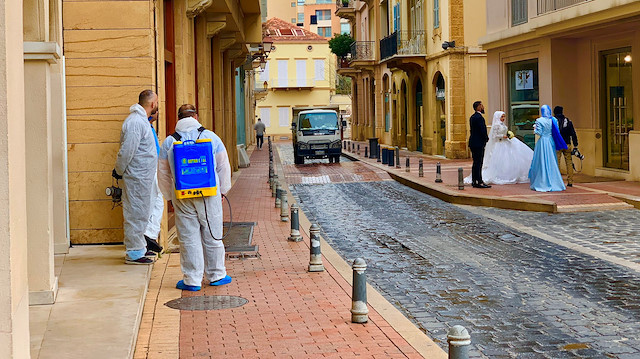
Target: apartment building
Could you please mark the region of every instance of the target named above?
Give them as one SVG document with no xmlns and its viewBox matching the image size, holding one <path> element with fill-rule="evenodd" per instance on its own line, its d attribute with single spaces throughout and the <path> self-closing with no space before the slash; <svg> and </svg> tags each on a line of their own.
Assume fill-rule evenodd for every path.
<svg viewBox="0 0 640 359">
<path fill-rule="evenodd" d="M 257 97 L 256 110 L 256 118 L 260 117 L 267 128 L 266 133 L 273 136 L 284 137 L 291 135 L 292 107 L 321 106 L 328 106 L 331 102 L 331 96 L 335 90 L 335 56 L 331 53 L 326 39 L 318 35 L 279 18 L 270 18 L 264 25 L 265 37 L 274 42 L 272 48 L 263 71 L 256 73 L 255 85 L 264 89 Z"/>
<path fill-rule="evenodd" d="M 469 156 L 467 145 L 469 116 L 473 113 L 472 102 L 486 99 L 486 54 L 478 45 L 478 39 L 485 31 L 485 0 L 388 0 L 378 1 L 341 1 L 335 14 L 350 21 L 355 39 L 349 59 L 339 62 L 338 73 L 352 78 L 352 138 L 359 140 L 375 137 L 383 144 L 395 145 L 415 151 L 452 158 L 465 158 Z"/>
<path fill-rule="evenodd" d="M 585 174 L 628 180 L 640 180 L 640 132 L 638 126 L 634 126 L 634 118 L 640 118 L 640 98 L 638 94 L 640 83 L 640 71 L 633 70 L 633 62 L 640 57 L 640 2 L 631 0 L 517 0 L 509 1 L 487 0 L 487 33 L 479 41 L 488 54 L 489 111 L 500 109 L 508 114 L 510 127 L 532 147 L 534 136 L 532 126 L 541 105 L 563 106 L 565 115 L 573 121 L 579 141 L 579 149 L 586 158 L 579 164 Z"/>
<path fill-rule="evenodd" d="M 264 17 L 268 19 L 276 17 L 328 39 L 339 33 L 350 33 L 351 30 L 348 21 L 334 15 L 337 5 L 342 0 L 298 0 L 288 1 L 268 0 Z"/>
</svg>

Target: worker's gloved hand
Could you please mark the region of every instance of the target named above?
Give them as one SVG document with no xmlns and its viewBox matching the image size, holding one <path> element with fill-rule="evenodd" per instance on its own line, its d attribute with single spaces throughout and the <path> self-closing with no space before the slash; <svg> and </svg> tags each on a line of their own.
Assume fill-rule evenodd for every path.
<svg viewBox="0 0 640 359">
<path fill-rule="evenodd" d="M 117 173 L 115 169 L 113 169 L 112 173 L 112 177 L 113 177 L 117 180 L 122 179 L 123 177 Z"/>
</svg>

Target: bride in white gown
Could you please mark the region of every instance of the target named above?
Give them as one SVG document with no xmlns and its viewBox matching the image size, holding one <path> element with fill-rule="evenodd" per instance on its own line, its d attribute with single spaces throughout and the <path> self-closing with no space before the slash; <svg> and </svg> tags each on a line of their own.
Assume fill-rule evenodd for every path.
<svg viewBox="0 0 640 359">
<path fill-rule="evenodd" d="M 492 125 L 489 135 L 489 140 L 486 146 L 483 162 L 482 175 L 483 181 L 488 184 L 496 184 L 501 185 L 506 184 L 525 183 L 529 183 L 528 174 L 533 156 L 533 150 L 515 137 L 508 139 L 508 128 L 505 123 L 506 115 L 503 111 L 497 111 L 494 113 Z M 464 179 L 464 184 L 472 184 L 471 175 Z"/>
</svg>

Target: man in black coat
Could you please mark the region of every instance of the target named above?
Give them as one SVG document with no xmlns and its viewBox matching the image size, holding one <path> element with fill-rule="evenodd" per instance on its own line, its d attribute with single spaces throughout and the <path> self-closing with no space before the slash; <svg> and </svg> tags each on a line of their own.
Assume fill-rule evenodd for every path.
<svg viewBox="0 0 640 359">
<path fill-rule="evenodd" d="M 561 158 L 564 157 L 567 171 L 567 187 L 573 187 L 573 181 L 574 167 L 572 159 L 572 148 L 578 149 L 578 142 L 576 133 L 572 121 L 563 114 L 563 107 L 559 106 L 556 106 L 553 111 L 558 123 L 560 133 L 568 148 L 559 150 L 556 150 L 558 166 L 560 166 Z M 573 148 L 571 144 L 571 143 L 573 143 Z"/>
<path fill-rule="evenodd" d="M 489 140 L 485 120 L 482 115 L 484 112 L 484 107 L 481 101 L 477 101 L 473 103 L 473 108 L 475 112 L 470 118 L 470 130 L 469 147 L 471 151 L 473 160 L 472 171 L 472 186 L 476 188 L 491 188 L 491 186 L 485 184 L 482 179 L 482 174 L 483 160 L 486 144 Z"/>
</svg>

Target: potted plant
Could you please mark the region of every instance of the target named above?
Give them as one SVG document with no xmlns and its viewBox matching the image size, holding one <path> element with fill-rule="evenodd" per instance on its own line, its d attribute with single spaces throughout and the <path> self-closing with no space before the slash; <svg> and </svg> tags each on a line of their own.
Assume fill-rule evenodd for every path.
<svg viewBox="0 0 640 359">
<path fill-rule="evenodd" d="M 333 38 L 328 41 L 331 52 L 335 54 L 340 60 L 342 65 L 347 62 L 346 58 L 348 54 L 349 54 L 351 50 L 351 46 L 354 40 L 350 35 L 346 34 L 335 34 Z"/>
<path fill-rule="evenodd" d="M 344 7 L 348 7 L 349 5 L 349 0 L 342 0 L 342 6 Z"/>
</svg>

